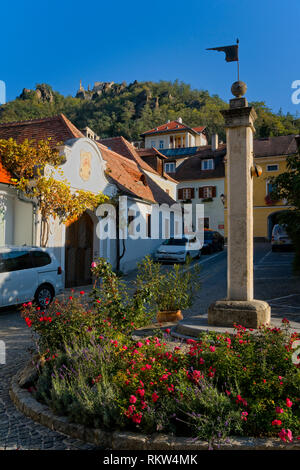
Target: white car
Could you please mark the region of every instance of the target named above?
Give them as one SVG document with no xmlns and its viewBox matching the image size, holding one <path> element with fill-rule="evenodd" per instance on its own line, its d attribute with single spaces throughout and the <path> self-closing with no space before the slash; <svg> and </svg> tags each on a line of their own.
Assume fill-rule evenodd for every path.
<svg viewBox="0 0 300 470">
<path fill-rule="evenodd" d="M 286 247 L 291 248 L 292 246 L 292 242 L 289 237 L 284 226 L 283 225 L 275 224 L 272 231 L 272 237 L 271 241 L 272 251 L 276 251 L 280 248 Z"/>
<path fill-rule="evenodd" d="M 155 259 L 158 261 L 173 261 L 177 262 L 184 263 L 189 259 L 201 257 L 201 250 L 203 245 L 197 237 L 193 236 L 185 236 L 181 238 L 171 238 L 164 241 L 157 250 L 155 254 Z"/>
<path fill-rule="evenodd" d="M 53 254 L 44 248 L 23 246 L 6 246 L 0 248 L 0 307 L 20 304 L 25 302 L 34 301 L 43 309 L 53 300 L 54 296 L 63 291 L 63 279 L 62 270 Z"/>
</svg>

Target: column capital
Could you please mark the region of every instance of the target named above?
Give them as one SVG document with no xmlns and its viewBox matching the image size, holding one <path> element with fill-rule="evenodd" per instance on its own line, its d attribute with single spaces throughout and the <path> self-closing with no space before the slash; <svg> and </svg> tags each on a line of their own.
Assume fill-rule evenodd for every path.
<svg viewBox="0 0 300 470">
<path fill-rule="evenodd" d="M 225 120 L 225 128 L 240 127 L 251 127 L 254 133 L 255 129 L 253 124 L 257 117 L 254 107 L 244 106 L 235 106 L 240 104 L 241 100 L 247 101 L 243 98 L 237 98 L 230 101 L 235 103 L 230 103 L 231 107 L 225 110 L 221 110 L 221 114 L 222 114 Z"/>
</svg>

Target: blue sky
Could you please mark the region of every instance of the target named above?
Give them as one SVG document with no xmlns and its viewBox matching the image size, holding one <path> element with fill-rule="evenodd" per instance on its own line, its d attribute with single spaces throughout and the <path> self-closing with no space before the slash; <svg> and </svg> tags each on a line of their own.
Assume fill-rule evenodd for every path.
<svg viewBox="0 0 300 470">
<path fill-rule="evenodd" d="M 150 80 L 154 81 L 179 79 L 198 89 L 205 89 L 228 101 L 232 82 L 236 80 L 236 63 L 226 63 L 224 53 L 205 51 L 207 47 L 230 45 L 240 38 L 240 78 L 248 84 L 247 100 L 265 101 L 276 113 L 281 106 L 284 112 L 300 113 L 300 105 L 293 105 L 291 99 L 291 82 L 300 79 L 299 57 L 300 53 L 300 40 L 299 26 L 300 0 L 206 0 L 139 1 L 133 0 L 108 2 L 90 0 L 86 2 L 73 0 L 29 1 L 16 0 L 1 2 L 1 44 L 0 79 L 6 82 L 7 100 L 14 99 L 24 88 L 34 88 L 35 84 L 44 82 L 65 95 L 75 95 L 81 78 L 85 87 L 98 81 L 128 82 Z"/>
</svg>

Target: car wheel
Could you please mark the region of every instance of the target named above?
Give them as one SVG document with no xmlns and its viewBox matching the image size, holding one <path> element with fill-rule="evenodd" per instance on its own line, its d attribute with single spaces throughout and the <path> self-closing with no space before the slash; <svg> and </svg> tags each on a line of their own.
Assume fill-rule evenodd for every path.
<svg viewBox="0 0 300 470">
<path fill-rule="evenodd" d="M 53 299 L 54 295 L 54 291 L 53 287 L 49 284 L 41 284 L 43 285 L 39 286 L 35 294 L 35 301 L 40 308 L 47 308 L 47 306 L 49 306 Z"/>
</svg>

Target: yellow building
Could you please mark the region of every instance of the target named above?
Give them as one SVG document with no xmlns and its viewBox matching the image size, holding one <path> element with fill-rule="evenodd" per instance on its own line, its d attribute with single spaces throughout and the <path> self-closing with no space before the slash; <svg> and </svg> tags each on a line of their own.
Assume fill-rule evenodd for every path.
<svg viewBox="0 0 300 470">
<path fill-rule="evenodd" d="M 280 212 L 289 208 L 285 200 L 272 201 L 270 195 L 272 191 L 272 186 L 270 182 L 271 177 L 276 176 L 286 170 L 286 158 L 288 155 L 297 154 L 297 144 L 294 134 L 287 136 L 282 136 L 257 139 L 254 140 L 254 162 L 262 168 L 262 175 L 259 177 L 253 177 L 253 217 L 254 221 L 253 234 L 255 240 L 270 240 L 274 224 L 277 223 L 277 217 Z M 227 213 L 226 200 L 227 184 L 226 157 L 225 160 L 225 203 L 224 207 L 225 237 L 227 236 Z"/>
</svg>

